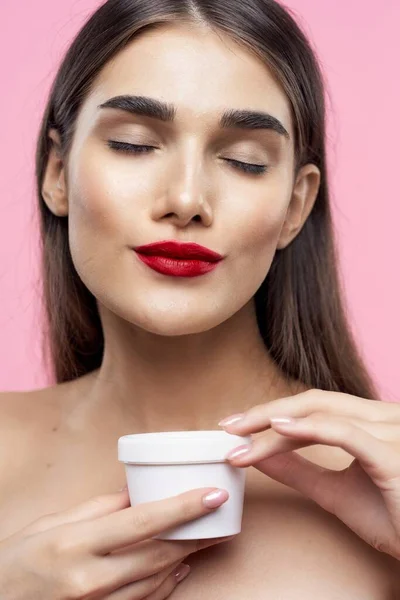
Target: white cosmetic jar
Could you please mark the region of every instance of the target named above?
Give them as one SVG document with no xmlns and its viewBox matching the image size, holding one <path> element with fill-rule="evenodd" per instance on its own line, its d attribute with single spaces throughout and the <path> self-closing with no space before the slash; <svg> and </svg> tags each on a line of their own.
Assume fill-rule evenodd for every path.
<svg viewBox="0 0 400 600">
<path fill-rule="evenodd" d="M 228 500 L 218 508 L 207 514 L 188 522 L 159 533 L 154 539 L 174 540 L 211 538 L 234 535 L 241 532 L 245 482 L 247 469 L 232 466 L 224 457 L 230 450 L 239 445 L 251 443 L 251 436 L 240 436 L 217 430 L 202 430 L 196 431 L 155 432 L 126 435 L 118 439 L 118 460 L 124 463 L 131 506 L 167 498 L 196 488 L 215 487 L 225 489 L 229 494 Z"/>
</svg>

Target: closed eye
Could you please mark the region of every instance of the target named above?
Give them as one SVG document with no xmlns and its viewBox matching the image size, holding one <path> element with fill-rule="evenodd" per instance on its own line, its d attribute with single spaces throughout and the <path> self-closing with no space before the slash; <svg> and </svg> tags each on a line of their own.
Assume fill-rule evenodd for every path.
<svg viewBox="0 0 400 600">
<path fill-rule="evenodd" d="M 117 141 L 112 140 L 108 140 L 107 144 L 112 149 L 118 152 L 133 154 L 147 154 L 157 147 L 145 145 L 140 145 Z M 235 168 L 245 172 L 260 175 L 268 171 L 268 165 L 258 165 L 226 158 L 225 160 L 231 164 Z"/>
</svg>

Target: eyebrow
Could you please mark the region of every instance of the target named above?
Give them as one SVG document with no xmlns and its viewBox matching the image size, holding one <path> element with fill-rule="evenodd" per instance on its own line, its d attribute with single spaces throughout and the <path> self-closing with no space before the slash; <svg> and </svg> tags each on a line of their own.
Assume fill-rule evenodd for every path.
<svg viewBox="0 0 400 600">
<path fill-rule="evenodd" d="M 130 95 L 120 95 L 111 98 L 98 106 L 99 109 L 111 108 L 126 111 L 131 114 L 146 116 L 165 122 L 173 122 L 176 116 L 177 108 L 172 104 L 161 101 L 150 97 Z M 265 129 L 274 131 L 283 136 L 289 140 L 290 136 L 288 132 L 280 121 L 275 117 L 263 111 L 259 111 L 240 109 L 227 109 L 221 116 L 219 122 L 219 128 L 235 128 L 252 130 L 255 129 Z"/>
</svg>

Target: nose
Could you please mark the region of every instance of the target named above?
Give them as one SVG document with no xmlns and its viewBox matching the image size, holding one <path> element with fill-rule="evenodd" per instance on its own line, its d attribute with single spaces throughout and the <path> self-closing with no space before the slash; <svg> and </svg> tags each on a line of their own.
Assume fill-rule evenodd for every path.
<svg viewBox="0 0 400 600">
<path fill-rule="evenodd" d="M 183 157 L 175 157 L 173 164 L 166 177 L 163 194 L 155 204 L 153 208 L 153 219 L 167 219 L 178 227 L 185 227 L 192 221 L 201 221 L 204 225 L 209 227 L 213 220 L 213 211 L 209 201 L 210 191 L 210 183 L 204 171 L 203 163 L 197 153 L 187 151 Z"/>
</svg>

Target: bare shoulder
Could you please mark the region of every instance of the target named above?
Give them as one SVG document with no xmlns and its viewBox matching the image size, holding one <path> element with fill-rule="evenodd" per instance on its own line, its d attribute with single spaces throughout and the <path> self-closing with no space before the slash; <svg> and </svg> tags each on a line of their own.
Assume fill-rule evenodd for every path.
<svg viewBox="0 0 400 600">
<path fill-rule="evenodd" d="M 56 389 L 50 387 L 39 390 L 0 392 L 0 486 L 6 489 L 21 472 L 34 462 L 38 452 L 48 430 L 55 426 L 59 414 Z"/>
<path fill-rule="evenodd" d="M 89 377 L 83 377 L 78 379 L 52 385 L 38 389 L 25 391 L 0 392 L 0 430 L 2 439 L 12 439 L 19 435 L 19 441 L 29 440 L 33 436 L 51 431 L 59 426 L 64 410 L 72 407 L 74 400 L 79 399 L 79 391 Z"/>
<path fill-rule="evenodd" d="M 55 407 L 55 395 L 51 393 L 52 388 L 37 389 L 39 390 L 22 391 L 0 392 L 0 429 L 2 437 L 6 436 L 10 438 L 23 432 L 27 433 L 31 430 L 36 431 L 43 425 L 43 418 L 47 421 Z"/>
</svg>

